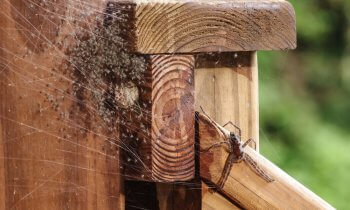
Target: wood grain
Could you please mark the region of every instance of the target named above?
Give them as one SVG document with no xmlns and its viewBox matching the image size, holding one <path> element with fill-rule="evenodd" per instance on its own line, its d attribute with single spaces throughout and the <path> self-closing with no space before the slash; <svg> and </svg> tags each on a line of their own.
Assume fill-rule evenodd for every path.
<svg viewBox="0 0 350 210">
<path fill-rule="evenodd" d="M 197 55 L 196 60 L 195 83 L 195 95 L 196 110 L 199 111 L 201 106 L 213 119 L 221 125 L 223 125 L 230 121 L 242 130 L 242 138 L 244 141 L 252 138 L 255 143 L 250 144 L 255 148 L 259 149 L 259 131 L 258 96 L 258 78 L 257 57 L 256 52 L 227 52 L 229 53 L 207 54 Z M 226 128 L 237 133 L 237 129 L 229 124 Z"/>
<path fill-rule="evenodd" d="M 115 53 L 109 44 L 119 38 L 104 41 L 99 29 L 107 26 L 111 20 L 116 17 L 130 25 L 119 28 L 127 32 L 120 37 L 130 41 L 125 45 L 135 52 L 146 54 L 163 53 L 184 53 L 222 51 L 248 51 L 255 50 L 288 49 L 295 47 L 295 22 L 294 11 L 289 3 L 278 0 L 221 1 L 207 2 L 203 0 L 191 1 L 122 1 L 110 2 L 89 0 L 84 2 L 67 0 L 47 1 L 5 0 L 0 6 L 0 48 L 0 184 L 0 209 L 124 209 L 123 183 L 120 169 L 124 167 L 127 178 L 166 182 L 192 179 L 194 175 L 194 58 L 190 55 L 148 55 L 150 65 L 145 75 L 146 84 L 138 84 L 136 93 L 122 102 L 112 99 L 125 96 L 124 92 L 133 91 L 135 86 L 116 88 L 113 72 L 115 66 L 106 64 L 115 60 Z M 252 60 L 256 54 L 248 52 L 231 64 L 233 54 L 227 54 L 229 59 L 214 62 L 210 58 L 198 56 L 196 75 L 200 83 L 195 90 L 208 91 L 196 106 L 221 110 L 215 117 L 221 121 L 232 120 L 243 129 L 243 138 L 253 137 L 258 143 L 256 94 L 257 76 Z M 184 193 L 187 187 L 177 186 L 168 202 L 186 202 L 194 208 L 199 203 L 190 201 L 192 193 Z M 139 119 L 131 112 L 125 114 L 114 106 L 129 106 L 139 96 L 145 115 Z M 70 47 L 88 43 L 91 47 L 78 52 L 72 63 L 81 65 L 69 65 L 73 55 L 66 52 Z M 86 78 L 86 72 L 104 72 L 104 78 Z M 119 127 L 122 116 L 131 116 L 132 123 Z M 122 164 L 119 157 L 121 150 L 134 153 L 125 156 Z M 206 78 L 212 74 L 218 82 L 214 86 Z M 201 66 L 207 60 L 215 67 Z M 231 110 L 232 103 L 236 109 Z M 126 131 L 131 127 L 132 133 Z"/>
<path fill-rule="evenodd" d="M 227 52 L 229 53 L 205 54 L 196 55 L 195 85 L 195 96 L 196 110 L 201 111 L 200 107 L 213 117 L 213 119 L 221 125 L 231 121 L 236 125 L 242 129 L 242 139 L 246 140 L 250 138 L 254 139 L 255 144 L 250 144 L 258 151 L 259 145 L 258 87 L 258 79 L 257 56 L 256 52 Z M 228 200 L 220 194 L 208 191 L 208 186 L 202 183 L 202 209 L 211 209 L 238 208 Z M 236 133 L 239 131 L 230 125 L 226 128 Z"/>
<path fill-rule="evenodd" d="M 245 51 L 268 50 L 295 49 L 296 45 L 295 15 L 293 8 L 289 2 L 281 0 L 246 0 L 232 1 L 228 0 L 220 1 L 216 1 L 194 0 L 196 1 L 182 0 L 165 1 L 155 0 L 151 1 L 145 0 L 138 0 L 136 3 L 136 38 L 137 36 L 135 51 L 146 54 L 165 53 L 213 52 L 230 51 Z"/>
<path fill-rule="evenodd" d="M 267 182 L 254 171 L 250 165 L 243 161 L 239 163 L 234 164 L 231 170 L 228 178 L 223 188 L 220 192 L 239 204 L 246 209 L 334 209 L 333 207 L 305 187 L 255 151 L 249 147 L 245 147 L 244 152 L 252 158 L 263 171 L 275 180 L 272 182 Z M 228 154 L 226 149 L 221 147 L 200 153 L 200 173 L 202 178 L 208 182 L 216 184 L 219 179 L 224 168 Z M 206 148 L 218 142 L 227 140 L 231 133 L 223 127 L 224 133 L 217 129 L 208 118 L 199 113 L 199 127 L 200 145 L 202 149 Z"/>
<path fill-rule="evenodd" d="M 213 191 L 211 191 L 211 189 L 207 184 L 203 183 L 202 184 L 202 210 L 237 210 L 242 209 L 238 207 L 229 200 L 222 195 L 217 192 Z"/>
<path fill-rule="evenodd" d="M 129 132 L 125 135 L 126 144 L 133 148 L 131 149 L 140 156 L 140 161 L 134 165 L 126 168 L 125 174 L 128 179 L 149 180 L 164 182 L 175 181 L 184 181 L 194 178 L 194 77 L 194 60 L 193 56 L 179 55 L 153 55 L 149 57 L 149 68 L 145 74 L 146 84 L 141 87 L 141 91 L 139 104 L 144 104 L 148 105 L 142 110 L 145 115 L 139 123 L 134 120 L 130 120 L 128 127 L 140 127 L 140 129 L 134 134 L 135 138 L 131 138 Z M 135 162 L 133 156 L 128 153 L 126 159 Z M 140 139 L 139 143 L 135 144 L 138 140 L 136 138 Z"/>
<path fill-rule="evenodd" d="M 91 92 L 87 91 L 78 98 L 74 89 L 77 82 L 72 70 L 65 65 L 67 61 L 66 48 L 75 45 L 79 40 L 74 36 L 82 23 L 88 23 L 92 28 L 96 27 L 95 21 L 89 20 L 90 14 L 95 17 L 94 13 L 103 13 L 105 6 L 95 1 L 86 1 L 86 5 L 76 5 L 70 1 L 70 7 L 66 7 L 67 1 L 48 1 L 42 5 L 43 1 L 9 1 L 5 0 L 0 3 L 0 69 L 0 209 L 48 209 L 52 210 L 71 209 L 123 209 L 122 185 L 119 167 L 119 147 L 117 139 L 119 135 L 119 129 L 110 130 L 96 110 L 95 102 L 91 98 Z"/>
</svg>

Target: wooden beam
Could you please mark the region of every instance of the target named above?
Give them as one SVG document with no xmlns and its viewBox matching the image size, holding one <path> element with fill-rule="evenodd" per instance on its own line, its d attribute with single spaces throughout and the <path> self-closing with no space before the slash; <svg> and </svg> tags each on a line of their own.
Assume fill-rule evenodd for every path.
<svg viewBox="0 0 350 210">
<path fill-rule="evenodd" d="M 288 209 L 292 207 L 294 209 L 334 209 L 333 207 L 305 187 L 258 153 L 248 146 L 243 149 L 245 159 L 250 161 L 242 161 L 238 163 L 234 163 L 224 184 L 223 188 L 218 190 L 227 197 L 240 204 L 243 208 L 250 209 Z M 211 183 L 214 187 L 218 183 L 224 170 L 226 169 L 228 153 L 225 146 L 219 147 L 206 151 L 206 149 L 216 143 L 229 140 L 230 136 L 230 132 L 224 128 L 220 127 L 219 125 L 203 114 L 199 113 L 198 118 L 199 127 L 200 145 L 202 151 L 200 155 L 200 175 L 205 181 Z"/>
<path fill-rule="evenodd" d="M 294 10 L 292 6 L 288 1 L 282 0 L 241 0 L 237 1 L 225 0 L 205 1 L 207 0 L 138 0 L 134 1 L 128 0 L 114 2 L 110 1 L 106 5 L 107 10 L 111 12 L 112 16 L 118 16 L 118 9 L 126 10 L 129 15 L 128 23 L 133 29 L 128 38 L 128 44 L 131 50 L 137 53 L 146 54 L 193 53 L 200 52 L 246 51 L 294 49 L 296 46 L 296 23 Z"/>
<path fill-rule="evenodd" d="M 295 14 L 293 8 L 289 2 L 282 0 L 241 0 L 237 1 L 225 0 L 215 1 L 197 0 L 193 1 L 185 0 L 170 0 L 166 1 L 156 0 L 138 0 L 136 3 L 135 22 L 136 34 L 136 40 L 135 51 L 146 54 L 165 53 L 213 52 L 230 51 L 245 51 L 268 50 L 295 49 L 296 45 Z"/>
<path fill-rule="evenodd" d="M 0 180 L 1 186 L 6 186 L 5 173 L 5 158 L 0 158 Z M 5 203 L 6 195 L 6 191 L 5 187 L 1 187 L 0 190 L 0 201 L 4 201 L 2 202 L 0 202 L 0 209 L 5 209 L 6 204 Z M 4 144 L 0 141 L 0 156 L 4 154 Z M 0 131 L 1 135 L 3 133 L 2 129 L 2 125 L 0 121 Z M 0 136 L 0 140 L 3 139 Z M 0 46 L 1 48 L 1 44 Z"/>
<path fill-rule="evenodd" d="M 71 5 L 72 1 L 37 1 L 7 0 L 1 2 L 0 7 L 0 70 L 0 205 L 0 209 L 48 209 L 52 210 L 71 209 L 124 209 L 122 186 L 119 164 L 119 128 L 115 125 L 118 121 L 118 116 L 110 116 L 109 123 L 101 116 L 105 113 L 98 111 L 96 100 L 92 98 L 93 93 L 100 93 L 106 90 L 104 86 L 106 81 L 101 81 L 97 84 L 90 78 L 84 77 L 79 74 L 78 66 L 68 64 L 76 63 L 78 57 L 87 62 L 87 56 L 82 54 L 75 57 L 71 54 L 66 53 L 67 48 L 75 48 L 79 42 L 85 41 L 77 35 L 85 31 L 93 33 L 97 25 L 95 20 L 89 20 L 89 15 L 104 11 L 104 7 L 100 7 L 96 1 L 85 1 L 84 4 Z M 82 27 L 82 23 L 87 23 L 91 30 Z M 92 83 L 83 82 L 87 80 Z"/>
<path fill-rule="evenodd" d="M 140 90 L 140 98 L 135 103 L 140 105 L 141 110 L 132 111 L 125 121 L 122 131 L 122 139 L 132 152 L 125 151 L 126 155 L 124 159 L 126 162 L 125 174 L 128 179 L 144 180 L 164 182 L 177 181 L 185 181 L 194 178 L 194 111 L 194 57 L 185 55 L 155 55 L 147 57 L 149 67 L 144 76 L 146 83 L 138 84 Z M 134 154 L 137 154 L 137 160 Z"/>
<path fill-rule="evenodd" d="M 213 191 L 207 184 L 203 183 L 202 184 L 202 210 L 237 210 L 241 209 L 241 208 L 237 206 L 229 200 L 222 195 L 217 192 Z"/>
</svg>

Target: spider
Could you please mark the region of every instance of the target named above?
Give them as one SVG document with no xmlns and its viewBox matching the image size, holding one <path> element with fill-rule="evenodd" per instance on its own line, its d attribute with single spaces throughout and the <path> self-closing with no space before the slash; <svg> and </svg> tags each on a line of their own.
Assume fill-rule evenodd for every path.
<svg viewBox="0 0 350 210">
<path fill-rule="evenodd" d="M 238 131 L 238 136 L 234 132 L 230 132 L 228 136 L 225 131 L 225 130 L 209 117 L 204 111 L 202 107 L 201 108 L 203 113 L 214 126 L 226 137 L 225 141 L 218 142 L 205 149 L 200 150 L 206 152 L 214 148 L 219 147 L 225 144 L 227 145 L 227 151 L 229 155 L 226 160 L 222 174 L 216 186 L 218 191 L 222 190 L 229 175 L 231 170 L 234 163 L 238 163 L 242 161 L 246 162 L 254 172 L 267 182 L 269 183 L 274 181 L 274 179 L 263 171 L 258 165 L 256 161 L 251 158 L 248 154 L 244 152 L 244 148 L 254 139 L 248 139 L 246 142 L 242 143 L 241 138 L 241 133 L 242 133 L 241 129 L 230 121 L 223 126 L 224 127 L 230 124 L 235 127 Z"/>
</svg>

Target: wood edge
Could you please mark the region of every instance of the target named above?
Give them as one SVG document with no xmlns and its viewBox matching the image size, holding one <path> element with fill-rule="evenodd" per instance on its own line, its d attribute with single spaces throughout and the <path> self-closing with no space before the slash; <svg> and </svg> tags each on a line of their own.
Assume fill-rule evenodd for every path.
<svg viewBox="0 0 350 210">
<path fill-rule="evenodd" d="M 231 200 L 227 198 L 221 194 L 217 192 L 211 191 L 211 188 L 204 182 L 202 182 L 202 209 L 205 210 L 234 210 L 243 209 L 239 205 L 235 203 Z"/>
<path fill-rule="evenodd" d="M 306 206 L 312 206 L 317 209 L 336 209 L 327 202 L 293 178 L 273 163 L 260 154 L 252 148 L 246 147 L 244 150 L 245 154 L 249 156 L 267 175 L 273 178 L 272 182 L 265 184 L 267 188 L 269 184 L 276 185 L 273 189 L 280 189 L 282 194 L 287 190 L 289 194 L 288 197 L 300 197 L 304 198 Z M 229 173 L 230 175 L 222 189 L 216 189 L 221 193 L 231 199 L 240 202 L 242 202 L 235 199 L 235 193 L 232 188 L 232 187 L 227 184 L 230 180 L 236 183 L 237 182 L 244 186 L 242 189 L 246 189 L 250 193 L 254 192 L 260 187 L 258 183 L 252 180 L 260 180 L 263 178 L 256 173 L 244 174 L 236 172 L 237 170 L 245 168 L 252 170 L 250 166 L 244 162 L 234 164 Z M 231 133 L 221 126 L 215 127 L 210 124 L 212 124 L 209 118 L 202 114 L 197 114 L 199 122 L 203 124 L 206 129 L 210 129 L 213 135 L 212 138 L 215 138 L 215 142 L 225 141 Z M 211 163 L 206 160 L 200 155 L 200 173 L 201 179 L 212 184 L 216 187 L 215 183 L 217 182 L 217 175 L 212 175 L 210 172 Z M 224 170 L 225 161 L 215 161 L 220 166 L 215 166 L 216 171 L 219 169 Z M 278 191 L 272 192 L 265 198 L 272 199 L 279 195 Z M 242 206 L 254 206 L 253 202 L 249 203 L 242 203 Z M 264 198 L 256 194 L 259 198 L 268 203 Z M 288 202 L 285 200 L 279 200 L 282 198 L 275 198 L 281 202 Z M 215 159 L 212 153 L 211 157 Z M 248 180 L 246 176 L 251 177 Z"/>
<path fill-rule="evenodd" d="M 329 210 L 333 209 L 335 210 L 335 208 L 328 203 L 309 189 L 292 177 L 280 168 L 250 147 L 246 147 L 248 148 L 245 148 L 245 152 L 249 155 L 255 160 L 256 160 L 259 165 L 262 165 L 265 170 L 266 168 L 266 173 L 272 176 L 275 180 L 275 181 L 284 182 L 288 184 L 294 191 L 304 195 L 311 201 L 316 202 L 319 204 L 319 208 L 324 209 L 329 209 Z"/>
<path fill-rule="evenodd" d="M 280 17 L 283 16 L 287 16 L 289 23 L 284 25 L 280 28 L 276 29 L 270 36 L 279 37 L 281 31 L 290 34 L 285 43 L 278 45 L 274 45 L 270 43 L 268 46 L 258 47 L 252 43 L 262 44 L 261 38 L 252 42 L 248 47 L 246 46 L 243 47 L 239 46 L 224 46 L 220 47 L 214 46 L 210 47 L 206 46 L 193 50 L 182 50 L 180 49 L 175 51 L 170 49 L 168 50 L 144 49 L 138 42 L 138 38 L 140 34 L 135 37 L 136 42 L 132 44 L 134 53 L 149 55 L 160 54 L 190 54 L 210 52 L 234 52 L 241 51 L 245 52 L 252 51 L 269 51 L 280 50 L 284 51 L 289 50 L 293 50 L 297 48 L 296 18 L 295 11 L 293 5 L 289 2 L 285 0 L 273 0 L 255 1 L 248 0 L 246 1 L 240 1 L 236 2 L 226 1 L 220 1 L 220 3 L 233 4 L 238 4 L 234 7 L 242 8 L 242 12 L 247 9 L 243 7 L 248 4 L 252 14 L 264 10 L 268 11 L 266 4 L 271 4 L 270 7 L 273 7 L 273 10 L 277 10 L 279 15 L 275 15 Z M 178 0 L 168 0 L 170 1 L 156 0 L 151 1 L 145 0 L 134 1 L 137 5 L 148 4 L 152 5 L 153 4 L 156 6 L 161 3 L 164 4 L 187 3 L 198 4 L 207 4 L 207 6 L 214 5 L 215 2 L 210 3 L 210 2 L 193 1 L 185 0 L 184 1 Z M 274 18 L 275 22 L 277 22 L 278 18 Z M 255 2 L 256 6 L 252 6 Z M 270 25 L 274 25 L 272 22 Z M 137 23 L 136 26 L 137 29 Z"/>
</svg>

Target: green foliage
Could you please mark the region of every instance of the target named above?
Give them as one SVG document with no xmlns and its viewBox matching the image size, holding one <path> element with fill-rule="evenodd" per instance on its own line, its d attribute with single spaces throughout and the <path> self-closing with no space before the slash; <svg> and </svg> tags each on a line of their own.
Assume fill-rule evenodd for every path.
<svg viewBox="0 0 350 210">
<path fill-rule="evenodd" d="M 350 19 L 350 1 L 332 0 L 290 0 L 296 10 L 298 37 L 298 49 L 290 52 L 259 52 L 260 96 L 261 150 L 263 154 L 313 191 L 329 202 L 338 209 L 350 209 L 350 151 L 350 131 L 349 127 L 350 123 L 350 31 L 349 27 Z"/>
</svg>

